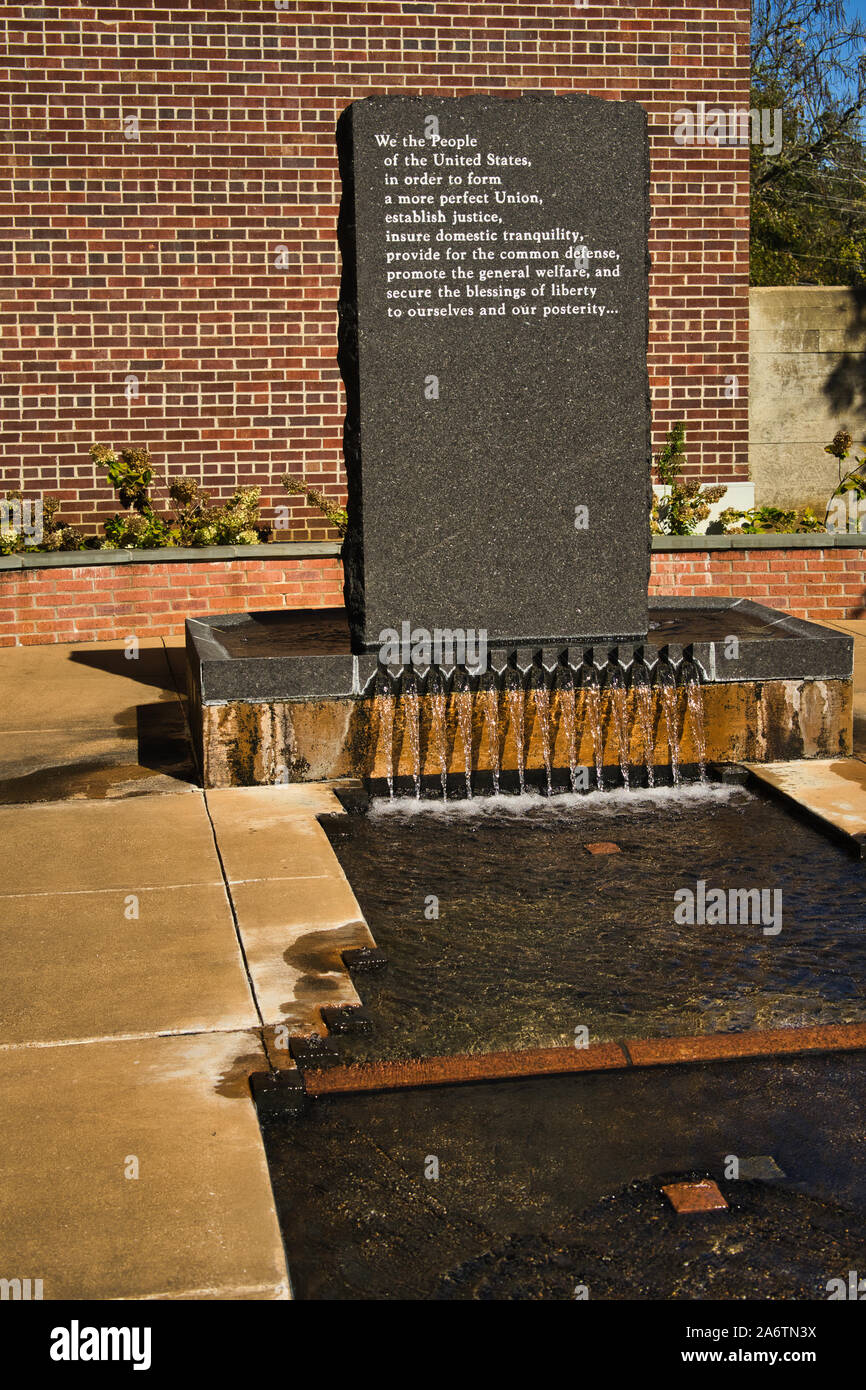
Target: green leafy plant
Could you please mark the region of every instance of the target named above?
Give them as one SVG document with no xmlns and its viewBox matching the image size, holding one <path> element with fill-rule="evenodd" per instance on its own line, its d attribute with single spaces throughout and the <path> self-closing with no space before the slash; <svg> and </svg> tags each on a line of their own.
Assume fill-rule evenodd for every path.
<svg viewBox="0 0 866 1390">
<path fill-rule="evenodd" d="M 42 535 L 38 543 L 32 525 L 14 525 L 15 506 L 7 506 L 0 532 L 0 557 L 26 551 L 30 553 L 86 549 L 156 549 L 173 546 L 259 545 L 266 534 L 259 513 L 260 495 L 259 487 L 238 488 L 226 502 L 211 507 L 208 495 L 194 478 L 183 474 L 168 481 L 167 489 L 171 504 L 170 514 L 162 515 L 154 510 L 149 489 L 154 485 L 154 469 L 147 449 L 127 449 L 118 453 L 113 447 L 95 444 L 89 452 L 96 463 L 106 467 L 109 480 L 128 509 L 104 521 L 104 536 L 87 535 L 62 521 L 59 500 L 49 496 L 41 500 Z M 6 494 L 7 505 L 26 502 L 19 490 Z"/>
<path fill-rule="evenodd" d="M 79 550 L 93 543 L 79 530 L 63 521 L 59 514 L 61 505 L 59 499 L 50 496 L 37 500 L 37 506 L 41 501 L 41 538 L 37 543 L 31 526 L 16 526 L 13 520 L 15 504 L 29 505 L 21 490 L 12 490 L 5 495 L 5 502 L 13 505 L 7 509 L 9 520 L 0 527 L 0 557 L 23 552 L 27 553 L 50 552 L 62 550 Z"/>
<path fill-rule="evenodd" d="M 348 525 L 347 509 L 334 503 L 323 494 L 316 490 L 302 478 L 295 478 L 286 473 L 281 480 L 286 492 L 291 495 L 303 495 L 309 504 L 320 511 L 341 536 L 345 536 Z"/>
<path fill-rule="evenodd" d="M 154 510 L 150 489 L 156 485 L 154 469 L 148 448 L 130 448 L 118 451 L 111 445 L 94 444 L 89 451 L 95 463 L 106 468 L 109 481 L 118 493 L 120 501 L 131 510 L 127 515 L 117 515 L 105 524 L 105 539 L 102 548 L 159 548 L 167 546 L 252 545 L 262 543 L 263 531 L 259 510 L 260 491 L 258 487 L 238 488 L 225 503 L 212 507 L 208 494 L 193 477 L 186 475 L 169 478 L 165 484 L 171 506 L 171 515 L 162 516 Z"/>
<path fill-rule="evenodd" d="M 788 510 L 769 505 L 765 505 L 745 511 L 729 508 L 721 513 L 719 521 L 727 534 L 768 534 L 775 533 L 794 534 L 825 531 L 825 527 L 810 507 Z"/>
<path fill-rule="evenodd" d="M 147 516 L 133 512 L 126 515 L 116 515 L 104 523 L 105 539 L 102 549 L 155 549 L 172 544 L 167 526 L 163 520 L 151 512 Z"/>
<path fill-rule="evenodd" d="M 182 475 L 170 481 L 168 488 L 169 496 L 174 506 L 175 525 L 173 529 L 178 543 L 183 546 L 192 546 L 202 543 L 197 540 L 198 534 L 207 523 L 209 496 L 200 486 L 197 480 L 187 475 Z"/>
<path fill-rule="evenodd" d="M 677 422 L 669 432 L 665 446 L 657 456 L 655 462 L 659 483 L 669 489 L 668 494 L 653 498 L 651 509 L 651 531 L 656 534 L 677 535 L 692 535 L 699 523 L 708 518 L 711 505 L 721 499 L 727 490 L 724 485 L 703 487 L 698 480 L 685 480 L 682 474 L 687 461 L 684 448 L 685 427 L 683 422 Z"/>
<path fill-rule="evenodd" d="M 106 468 L 108 480 L 116 491 L 122 504 L 131 510 L 129 515 L 116 515 L 105 523 L 103 549 L 156 548 L 172 543 L 167 525 L 154 511 L 150 497 L 150 489 L 155 474 L 148 446 L 117 451 L 110 445 L 94 444 L 89 451 L 94 464 Z"/>
<path fill-rule="evenodd" d="M 238 488 L 229 500 L 218 507 L 207 509 L 202 515 L 201 521 L 193 534 L 193 545 L 255 545 L 261 542 L 259 506 L 261 489 L 257 487 Z"/>
<path fill-rule="evenodd" d="M 152 513 L 149 491 L 154 476 L 152 462 L 148 447 L 127 449 L 116 452 L 112 446 L 96 444 L 90 448 L 90 456 L 97 465 L 106 467 L 109 482 L 116 490 L 123 505 L 143 515 Z"/>
</svg>

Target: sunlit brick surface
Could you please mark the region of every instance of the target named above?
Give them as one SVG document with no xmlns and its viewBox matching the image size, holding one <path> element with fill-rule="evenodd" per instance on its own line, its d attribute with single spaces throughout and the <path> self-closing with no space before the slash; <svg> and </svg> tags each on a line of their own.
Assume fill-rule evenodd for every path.
<svg viewBox="0 0 866 1390">
<path fill-rule="evenodd" d="M 691 465 L 707 479 L 747 478 L 748 150 L 675 144 L 673 112 L 700 102 L 749 107 L 749 8 L 743 3 L 628 5 L 339 2 L 229 5 L 5 6 L 0 17 L 0 65 L 6 65 L 0 121 L 7 129 L 0 193 L 4 215 L 0 487 L 61 495 L 67 519 L 86 523 L 117 510 L 112 493 L 87 457 L 90 442 L 149 443 L 160 471 L 188 472 L 225 498 L 237 484 L 262 484 L 268 522 L 277 504 L 291 507 L 285 538 L 330 539 L 333 534 L 303 500 L 286 501 L 278 484 L 283 472 L 304 473 L 334 498 L 342 496 L 342 389 L 336 364 L 338 174 L 333 137 L 337 115 L 351 100 L 377 93 L 513 95 L 539 89 L 639 100 L 649 112 L 652 156 L 650 370 L 657 444 L 675 419 L 685 418 Z M 275 268 L 279 246 L 287 247 L 288 267 Z M 130 375 L 138 379 L 139 396 L 125 396 Z M 130 117 L 138 119 L 139 140 L 128 139 Z M 737 398 L 724 394 L 730 377 L 738 378 Z M 616 469 L 599 439 L 599 460 Z"/>
<path fill-rule="evenodd" d="M 749 599 L 800 617 L 822 620 L 857 619 L 866 616 L 866 547 L 807 549 L 703 550 L 654 553 L 652 563 L 649 595 L 706 596 L 730 596 Z"/>
</svg>

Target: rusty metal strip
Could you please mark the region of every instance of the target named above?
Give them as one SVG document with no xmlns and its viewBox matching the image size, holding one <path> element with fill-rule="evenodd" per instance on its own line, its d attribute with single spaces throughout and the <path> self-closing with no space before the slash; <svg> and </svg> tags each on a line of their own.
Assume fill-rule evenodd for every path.
<svg viewBox="0 0 866 1390">
<path fill-rule="evenodd" d="M 626 1068 L 629 1064 L 626 1054 L 617 1043 L 602 1043 L 579 1049 L 566 1047 L 388 1061 L 333 1066 L 322 1070 L 305 1070 L 304 1077 L 306 1092 L 312 1096 L 339 1093 L 373 1091 L 489 1080 L 516 1079 L 534 1076 Z"/>
<path fill-rule="evenodd" d="M 304 1087 L 308 1096 L 357 1093 L 453 1084 L 616 1070 L 820 1052 L 866 1050 L 866 1024 L 849 1024 L 636 1040 L 594 1044 L 586 1048 L 560 1047 L 339 1065 L 304 1071 Z"/>
</svg>

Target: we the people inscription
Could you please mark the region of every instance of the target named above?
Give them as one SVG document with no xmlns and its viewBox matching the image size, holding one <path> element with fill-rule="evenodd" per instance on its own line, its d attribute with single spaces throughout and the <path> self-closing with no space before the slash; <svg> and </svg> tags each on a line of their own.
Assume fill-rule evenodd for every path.
<svg viewBox="0 0 866 1390">
<path fill-rule="evenodd" d="M 647 633 L 650 473 L 647 350 L 648 151 L 645 114 L 641 106 L 588 97 L 532 95 L 515 99 L 374 97 L 350 105 L 337 127 L 343 190 L 339 235 L 343 256 L 340 363 L 347 390 L 345 445 L 349 484 L 349 529 L 345 545 L 346 593 L 356 648 L 376 649 L 387 629 L 486 630 L 488 643 L 641 637 Z"/>
</svg>

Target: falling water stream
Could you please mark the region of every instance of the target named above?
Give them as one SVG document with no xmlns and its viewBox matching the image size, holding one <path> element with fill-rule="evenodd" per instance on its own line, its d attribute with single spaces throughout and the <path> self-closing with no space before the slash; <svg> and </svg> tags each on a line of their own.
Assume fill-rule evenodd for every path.
<svg viewBox="0 0 866 1390">
<path fill-rule="evenodd" d="M 500 791 L 499 721 L 499 704 L 498 693 L 495 678 L 488 680 L 483 689 L 483 709 L 488 741 L 489 756 L 493 785 L 494 795 L 499 795 Z"/>
<path fill-rule="evenodd" d="M 551 727 L 550 716 L 550 693 L 545 682 L 545 671 L 534 667 L 532 677 L 532 693 L 539 724 L 542 747 L 542 753 L 546 776 L 547 795 L 552 795 Z"/>
<path fill-rule="evenodd" d="M 432 717 L 431 722 L 431 733 L 434 751 L 439 770 L 443 799 L 447 799 L 447 765 L 446 688 L 444 680 L 440 673 L 434 670 L 431 674 L 429 687 L 430 691 Z"/>
<path fill-rule="evenodd" d="M 606 678 L 606 688 L 610 691 L 612 720 L 616 732 L 620 767 L 623 784 L 626 789 L 630 788 L 629 764 L 628 693 L 622 673 L 617 666 L 609 665 Z"/>
<path fill-rule="evenodd" d="M 635 692 L 637 717 L 641 733 L 648 787 L 653 788 L 655 784 L 653 694 L 646 666 L 641 666 L 632 672 L 632 688 Z"/>
<path fill-rule="evenodd" d="M 582 690 L 585 710 L 589 721 L 593 743 L 597 786 L 599 790 L 603 790 L 603 730 L 601 716 L 601 698 L 597 670 L 592 666 L 585 666 Z"/>
<path fill-rule="evenodd" d="M 374 696 L 374 701 L 385 757 L 386 776 L 390 798 L 394 796 L 393 736 L 394 724 L 394 692 L 389 678 L 384 675 L 377 680 Z"/>
<path fill-rule="evenodd" d="M 467 798 L 472 798 L 472 727 L 473 693 L 465 673 L 457 672 L 454 689 L 458 716 L 458 727 L 461 741 L 464 765 L 464 772 Z"/>
<path fill-rule="evenodd" d="M 702 784 L 707 782 L 707 739 L 703 689 L 698 665 L 687 656 L 675 665 L 663 655 L 653 662 L 653 671 L 638 654 L 625 666 L 612 657 L 601 669 L 588 656 L 579 667 L 571 667 L 563 658 L 549 670 L 537 659 L 524 674 L 517 665 L 507 665 L 501 674 L 489 669 L 478 682 L 459 666 L 450 678 L 442 669 L 432 668 L 426 678 L 408 667 L 397 684 L 382 667 L 372 689 L 389 797 L 395 796 L 394 736 L 396 703 L 400 700 L 403 734 L 403 767 L 411 774 L 414 797 L 421 798 L 425 772 L 438 777 L 443 800 L 448 798 L 449 752 L 449 689 L 456 730 L 455 764 L 462 770 L 467 798 L 473 797 L 473 725 L 477 717 L 480 731 L 479 756 L 487 756 L 495 796 L 500 794 L 503 769 L 503 742 L 510 731 L 520 794 L 526 792 L 529 752 L 528 721 L 536 739 L 533 767 L 543 765 L 547 795 L 553 794 L 555 771 L 567 761 L 571 791 L 587 790 L 586 769 L 579 762 L 584 739 L 594 763 L 596 788 L 604 790 L 605 730 L 619 764 L 620 786 L 629 790 L 635 769 L 631 763 L 632 742 L 645 767 L 647 787 L 654 788 L 658 780 L 655 750 L 657 726 L 667 744 L 672 783 L 678 788 L 683 782 L 681 715 L 683 711 Z M 422 756 L 422 734 L 428 751 Z"/>
<path fill-rule="evenodd" d="M 673 671 L 670 667 L 663 667 L 660 662 L 657 674 L 657 687 L 660 697 L 669 749 L 672 779 L 675 787 L 681 786 L 680 761 L 680 748 L 677 727 L 678 692 Z"/>
<path fill-rule="evenodd" d="M 414 673 L 410 671 L 404 675 L 402 696 L 405 714 L 405 725 L 409 740 L 412 759 L 412 772 L 415 796 L 420 799 L 421 791 L 420 723 L 420 709 L 418 681 Z"/>
<path fill-rule="evenodd" d="M 706 739 L 704 713 L 704 700 L 703 691 L 696 670 L 692 665 L 688 672 L 686 682 L 687 705 L 693 738 L 698 757 L 700 782 L 707 783 L 706 765 Z"/>
<path fill-rule="evenodd" d="M 525 735 L 524 728 L 525 692 L 519 671 L 510 667 L 505 671 L 505 687 L 508 706 L 515 741 L 520 794 L 525 792 Z"/>
<path fill-rule="evenodd" d="M 561 716 L 565 730 L 568 753 L 568 761 L 572 793 L 578 790 L 578 762 L 575 689 L 573 675 L 568 667 L 561 664 L 557 669 L 557 678 Z"/>
</svg>

